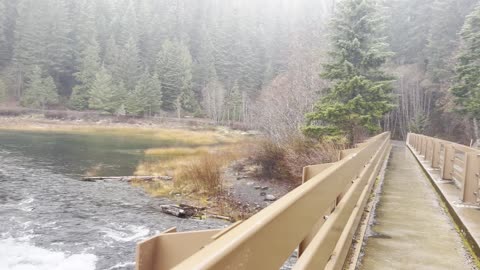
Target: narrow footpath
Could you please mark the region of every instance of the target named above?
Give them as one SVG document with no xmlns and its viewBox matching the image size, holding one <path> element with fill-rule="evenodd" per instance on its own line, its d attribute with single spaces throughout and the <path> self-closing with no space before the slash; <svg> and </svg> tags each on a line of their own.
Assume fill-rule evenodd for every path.
<svg viewBox="0 0 480 270">
<path fill-rule="evenodd" d="M 456 230 L 452 221 L 440 204 L 440 200 L 420 166 L 404 144 L 394 142 L 390 159 L 387 168 L 381 194 L 376 208 L 374 217 L 363 252 L 363 257 L 360 269 L 372 270 L 379 269 L 433 269 L 437 270 L 441 269 L 450 270 L 475 269 L 459 235 Z"/>
</svg>

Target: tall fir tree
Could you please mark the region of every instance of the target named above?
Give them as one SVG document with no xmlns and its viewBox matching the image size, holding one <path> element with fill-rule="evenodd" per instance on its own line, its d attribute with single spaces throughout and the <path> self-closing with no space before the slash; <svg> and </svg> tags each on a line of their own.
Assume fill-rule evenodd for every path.
<svg viewBox="0 0 480 270">
<path fill-rule="evenodd" d="M 365 131 L 374 132 L 379 130 L 382 117 L 392 108 L 390 92 L 392 88 L 390 78 L 380 69 L 391 54 L 387 49 L 388 45 L 380 34 L 382 27 L 382 22 L 377 11 L 376 1 L 372 0 L 344 0 L 338 4 L 338 8 L 332 23 L 332 50 L 330 54 L 332 62 L 324 65 L 323 77 L 333 83 L 332 87 L 326 89 L 326 95 L 317 103 L 313 112 L 307 114 L 307 126 L 303 128 L 305 133 L 310 136 L 323 139 L 334 139 L 347 138 L 347 143 L 355 143 L 357 131 Z"/>
<path fill-rule="evenodd" d="M 81 55 L 79 71 L 74 74 L 76 79 L 78 83 L 73 89 L 69 104 L 71 108 L 78 110 L 83 110 L 88 108 L 90 94 L 90 90 L 96 78 L 96 75 L 100 68 L 99 48 L 98 43 L 94 40 L 92 40 L 91 43 L 84 51 Z"/>
<path fill-rule="evenodd" d="M 128 94 L 126 105 L 126 109 L 129 114 L 139 116 L 151 116 L 160 111 L 162 100 L 162 96 L 161 83 L 159 79 L 157 74 L 151 74 L 147 71 L 145 71 L 134 90 Z"/>
<path fill-rule="evenodd" d="M 159 74 L 162 85 L 162 109 L 169 111 L 178 111 L 182 109 L 189 111 L 194 110 L 197 106 L 192 98 L 193 97 L 192 84 L 192 60 L 187 47 L 180 42 L 167 40 L 163 45 L 157 61 L 157 73 Z"/>
<path fill-rule="evenodd" d="M 139 57 L 139 52 L 137 40 L 133 36 L 130 37 L 118 56 L 115 62 L 115 66 L 114 79 L 123 82 L 128 91 L 133 91 L 136 85 L 139 78 L 142 74 L 142 64 Z"/>
<path fill-rule="evenodd" d="M 22 105 L 29 107 L 40 109 L 46 109 L 48 105 L 56 105 L 59 101 L 56 86 L 53 79 L 50 75 L 42 76 L 42 71 L 39 66 L 35 66 L 32 71 L 29 75 L 29 81 L 22 97 Z"/>
<path fill-rule="evenodd" d="M 458 111 L 467 115 L 473 120 L 474 124 L 476 139 L 480 139 L 480 132 L 477 121 L 480 117 L 480 4 L 477 5 L 473 12 L 467 16 L 465 23 L 460 33 L 462 45 L 459 52 L 456 69 L 456 76 L 454 84 L 451 90 L 452 93 L 455 98 L 456 108 Z"/>
<path fill-rule="evenodd" d="M 89 106 L 90 109 L 98 110 L 107 112 L 112 113 L 116 112 L 122 104 L 122 102 L 119 102 L 119 98 L 118 94 L 115 90 L 115 86 L 112 80 L 112 77 L 108 71 L 105 67 L 101 67 L 99 71 L 96 75 L 96 77 L 90 89 Z"/>
</svg>

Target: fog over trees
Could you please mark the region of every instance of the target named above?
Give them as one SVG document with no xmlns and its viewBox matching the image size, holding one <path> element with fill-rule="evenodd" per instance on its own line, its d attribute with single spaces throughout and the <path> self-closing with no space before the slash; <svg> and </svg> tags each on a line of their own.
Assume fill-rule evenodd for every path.
<svg viewBox="0 0 480 270">
<path fill-rule="evenodd" d="M 348 129 L 352 132 L 373 132 L 382 129 L 391 130 L 398 139 L 404 137 L 409 130 L 460 140 L 479 137 L 477 120 L 480 116 L 479 61 L 479 0 L 473 0 L 260 0 L 0 0 L 0 104 L 41 109 L 91 110 L 119 115 L 141 116 L 206 117 L 221 122 L 242 122 L 262 129 L 274 137 L 281 138 L 293 133 L 337 135 Z M 355 77 L 335 72 L 346 64 L 353 64 Z M 340 33 L 345 25 L 354 26 L 355 35 Z M 382 88 L 383 99 L 378 99 L 378 87 Z M 356 24 L 363 24 L 366 28 L 356 29 Z M 458 130 L 464 131 L 459 138 Z M 358 50 L 348 49 L 357 46 Z"/>
</svg>

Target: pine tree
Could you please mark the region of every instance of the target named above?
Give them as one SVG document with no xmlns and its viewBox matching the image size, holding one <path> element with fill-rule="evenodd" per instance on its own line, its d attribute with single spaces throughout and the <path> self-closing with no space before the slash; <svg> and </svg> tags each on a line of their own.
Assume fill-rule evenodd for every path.
<svg viewBox="0 0 480 270">
<path fill-rule="evenodd" d="M 465 23 L 460 33 L 462 45 L 457 61 L 455 82 L 451 90 L 451 91 L 455 98 L 455 103 L 458 105 L 457 110 L 469 116 L 474 122 L 477 140 L 480 138 L 478 134 L 479 133 L 477 121 L 480 117 L 480 4 L 478 4 L 472 13 L 466 17 Z"/>
<path fill-rule="evenodd" d="M 22 98 L 22 105 L 25 106 L 34 108 L 45 109 L 49 105 L 53 105 L 57 104 L 59 100 L 56 87 L 53 79 L 50 75 L 43 77 L 42 72 L 39 66 L 35 66 L 29 76 L 29 82 L 25 90 L 25 92 Z"/>
<path fill-rule="evenodd" d="M 193 95 L 192 88 L 192 60 L 187 47 L 181 43 L 168 40 L 163 45 L 157 63 L 157 71 L 160 77 L 162 84 L 162 107 L 164 110 L 171 111 L 183 109 L 191 112 L 198 107 L 192 99 Z"/>
<path fill-rule="evenodd" d="M 387 45 L 379 34 L 381 25 L 374 0 L 344 0 L 339 5 L 332 26 L 332 45 L 333 49 L 330 53 L 333 62 L 324 65 L 323 77 L 333 82 L 333 86 L 327 90 L 326 96 L 317 103 L 313 112 L 307 115 L 307 126 L 303 129 L 307 135 L 318 138 L 327 139 L 337 139 L 345 137 L 349 143 L 354 143 L 356 132 L 360 130 L 366 130 L 374 132 L 379 130 L 382 117 L 392 108 L 390 95 L 391 87 L 390 78 L 383 73 L 380 68 L 391 54 L 387 51 Z"/>
<path fill-rule="evenodd" d="M 119 98 L 117 92 L 116 94 L 114 83 L 113 85 L 112 77 L 106 68 L 102 67 L 96 75 L 95 81 L 94 81 L 90 90 L 89 107 L 91 109 L 103 111 L 113 113 L 120 108 L 121 104 L 118 102 Z"/>
<path fill-rule="evenodd" d="M 139 116 L 143 115 L 150 116 L 160 111 L 162 97 L 161 84 L 157 74 L 151 74 L 147 71 L 145 71 L 134 90 L 128 94 L 127 101 L 127 113 L 134 115 Z"/>
<path fill-rule="evenodd" d="M 441 84 L 448 83 L 452 76 L 454 71 L 454 53 L 458 45 L 457 33 L 460 31 L 465 19 L 465 15 L 462 12 L 458 0 L 436 0 L 432 6 L 432 16 L 431 25 L 429 33 L 428 43 L 426 49 L 426 54 L 428 61 L 428 65 L 427 70 L 434 83 Z"/>
<path fill-rule="evenodd" d="M 117 56 L 115 64 L 116 70 L 115 68 L 114 79 L 120 81 L 121 79 L 124 83 L 128 91 L 133 91 L 141 74 L 141 70 L 142 70 L 137 43 L 134 37 L 130 37 L 125 45 L 121 51 L 121 54 Z"/>
<path fill-rule="evenodd" d="M 228 95 L 226 104 L 227 116 L 227 120 L 232 121 L 230 120 L 237 121 L 241 120 L 242 114 L 242 94 L 240 91 L 239 85 L 237 81 L 236 81 L 233 86 Z"/>
<path fill-rule="evenodd" d="M 81 62 L 79 71 L 74 74 L 76 79 L 78 83 L 74 88 L 70 100 L 70 107 L 77 110 L 83 110 L 88 108 L 90 91 L 94 82 L 96 78 L 96 75 L 100 68 L 99 48 L 97 42 L 94 40 L 92 40 L 92 44 L 88 46 L 82 54 Z"/>
<path fill-rule="evenodd" d="M 76 6 L 75 7 L 76 13 L 73 19 L 74 38 L 75 42 L 74 44 L 75 62 L 78 66 L 81 66 L 82 58 L 84 58 L 84 53 L 87 49 L 92 43 L 94 40 L 96 43 L 97 35 L 97 31 L 95 17 L 95 0 L 81 0 L 75 2 Z M 81 70 L 81 67 L 76 69 Z"/>
<path fill-rule="evenodd" d="M 202 91 L 210 81 L 214 77 L 216 76 L 215 63 L 215 59 L 213 53 L 213 44 L 209 33 L 206 27 L 207 26 L 203 26 L 201 33 L 197 34 L 201 36 L 197 41 L 196 48 L 197 54 L 194 63 L 192 73 L 192 88 L 198 101 L 201 101 L 202 95 Z"/>
<path fill-rule="evenodd" d="M 71 34 L 72 28 L 65 0 L 48 0 L 49 2 L 48 25 L 45 44 L 45 50 L 43 60 L 44 66 L 48 67 L 49 71 L 57 76 L 65 74 L 71 74 L 73 67 L 73 56 Z"/>
<path fill-rule="evenodd" d="M 47 21 L 42 16 L 45 11 L 45 6 L 38 1 L 28 0 L 19 3 L 17 8 L 18 16 L 15 29 L 15 35 L 14 62 L 23 76 L 25 72 L 30 66 L 36 65 L 40 65 L 42 60 L 43 51 L 45 47 L 45 37 L 47 30 Z M 22 82 L 24 81 L 22 77 Z"/>
</svg>

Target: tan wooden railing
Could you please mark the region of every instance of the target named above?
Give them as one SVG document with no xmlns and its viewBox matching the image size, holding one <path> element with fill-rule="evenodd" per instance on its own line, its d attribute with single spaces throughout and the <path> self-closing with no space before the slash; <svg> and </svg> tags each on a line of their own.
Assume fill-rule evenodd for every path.
<svg viewBox="0 0 480 270">
<path fill-rule="evenodd" d="M 461 199 L 464 203 L 477 204 L 479 200 L 479 184 L 480 162 L 480 150 L 455 143 L 439 139 L 417 134 L 409 133 L 407 139 L 407 143 L 411 149 L 415 151 L 427 161 L 432 168 L 440 169 L 440 177 L 445 180 L 451 180 L 457 187 L 461 189 Z"/>
<path fill-rule="evenodd" d="M 357 146 L 357 148 L 344 151 L 341 160 L 335 163 L 309 166 L 304 169 L 304 183 L 277 201 L 245 221 L 236 223 L 223 230 L 216 230 L 176 233 L 174 228 L 138 244 L 136 268 L 142 270 L 180 269 L 184 270 L 203 269 L 259 269 L 263 270 L 279 269 L 299 246 L 299 257 L 293 269 L 342 269 L 350 246 L 372 188 L 387 155 L 391 149 L 389 133 L 383 133 Z"/>
</svg>

